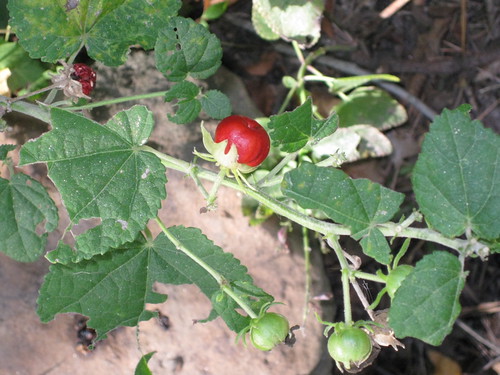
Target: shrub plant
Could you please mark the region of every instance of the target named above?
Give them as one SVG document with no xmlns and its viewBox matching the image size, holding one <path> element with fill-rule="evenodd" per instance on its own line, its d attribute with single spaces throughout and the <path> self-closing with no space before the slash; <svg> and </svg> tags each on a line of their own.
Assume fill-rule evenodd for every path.
<svg viewBox="0 0 500 375">
<path fill-rule="evenodd" d="M 247 162 L 231 132 L 236 117 L 231 117 L 230 131 L 214 138 L 203 128 L 207 153 L 198 152 L 194 160 L 180 160 L 146 145 L 154 125 L 152 113 L 145 106 L 133 105 L 101 125 L 82 115 L 82 110 L 118 102 L 160 96 L 176 103 L 176 112 L 168 115 L 171 121 L 180 124 L 194 121 L 201 112 L 218 121 L 232 115 L 228 97 L 216 90 L 205 90 L 192 81 L 213 75 L 221 64 L 222 51 L 219 39 L 193 20 L 178 16 L 180 0 L 57 1 L 49 0 L 9 0 L 10 27 L 30 57 L 60 66 L 50 85 L 15 98 L 0 97 L 0 114 L 17 111 L 50 123 L 50 131 L 20 146 L 20 165 L 45 163 L 70 218 L 67 233 L 82 220 L 98 218 L 100 224 L 75 237 L 74 246 L 62 242 L 45 256 L 52 264 L 40 290 L 37 312 L 43 323 L 52 320 L 56 314 L 74 312 L 89 317 L 88 325 L 97 331 L 97 341 L 118 326 L 133 326 L 156 315 L 145 308 L 146 303 L 162 303 L 167 297 L 152 291 L 153 283 L 196 284 L 213 304 L 207 320 L 222 318 L 229 329 L 244 337 L 248 333 L 254 346 L 265 351 L 292 337 L 286 317 L 269 311 L 275 299 L 255 284 L 245 268 L 232 254 L 224 252 L 198 229 L 179 226 L 167 227 L 157 215 L 166 196 L 166 169 L 178 170 L 191 177 L 207 200 L 207 209 L 216 209 L 217 185 L 227 186 L 252 199 L 267 215 L 276 214 L 315 234 L 335 253 L 341 266 L 344 312 L 343 322 L 325 322 L 325 335 L 334 328 L 327 347 L 340 369 L 347 370 L 372 362 L 376 347 L 401 345 L 397 338 L 414 337 L 433 345 L 439 345 L 450 331 L 461 310 L 459 298 L 467 276 L 463 266 L 469 257 L 485 258 L 498 251 L 500 199 L 500 137 L 469 116 L 469 105 L 444 110 L 432 123 L 411 176 L 417 206 L 405 217 L 400 213 L 404 195 L 366 179 L 352 179 L 338 167 L 344 158 L 343 150 L 317 151 L 339 130 L 339 117 L 334 111 L 325 119 L 318 115 L 305 87 L 307 81 L 321 81 L 343 100 L 339 113 L 356 103 L 361 112 L 370 88 L 359 87 L 374 79 L 398 80 L 388 75 L 341 78 L 328 77 L 310 66 L 323 49 L 304 57 L 300 45 L 312 44 L 318 38 L 289 37 L 301 64 L 296 77 L 285 77 L 284 83 L 290 90 L 281 111 L 260 123 L 266 127 L 255 142 L 270 138 L 272 157 L 265 161 L 261 150 Z M 45 253 L 47 234 L 58 226 L 58 210 L 41 183 L 17 170 L 9 155 L 16 145 L 0 145 L 0 158 L 8 167 L 8 173 L 0 178 L 0 251 L 20 262 L 33 262 Z M 157 69 L 174 85 L 168 91 L 98 102 L 88 100 L 94 85 L 100 85 L 90 69 L 75 61 L 84 48 L 91 59 L 112 67 L 125 63 L 130 46 L 154 51 Z M 358 291 L 358 279 L 387 285 L 371 306 L 359 295 L 367 313 L 367 321 L 352 321 L 350 287 Z M 340 236 L 349 236 L 360 243 L 363 252 L 379 264 L 380 271 L 368 274 L 340 243 Z M 435 244 L 435 249 L 413 265 L 398 265 L 413 238 Z M 255 1 L 260 6 L 254 10 L 259 33 L 280 28 L 266 18 L 266 1 Z M 374 310 L 385 290 L 390 294 L 390 311 Z M 146 225 L 153 218 L 162 233 L 154 238 Z M 214 162 L 214 168 L 206 169 L 195 162 L 198 156 Z M 219 158 L 232 152 L 234 157 L 230 169 Z M 391 248 L 394 239 L 407 239 L 399 250 Z M 63 90 L 66 100 L 53 102 L 57 90 Z M 285 112 L 294 96 L 300 104 L 290 112 Z M 48 91 L 36 104 L 27 98 Z M 138 368 L 147 368 L 148 355 L 142 358 Z M 205 190 L 204 181 L 215 182 L 212 191 Z M 239 135 L 245 140 L 248 128 Z"/>
</svg>

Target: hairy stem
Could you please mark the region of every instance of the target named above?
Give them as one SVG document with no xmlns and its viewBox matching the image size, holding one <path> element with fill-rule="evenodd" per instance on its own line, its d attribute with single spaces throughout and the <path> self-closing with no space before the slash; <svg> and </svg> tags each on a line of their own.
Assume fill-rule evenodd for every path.
<svg viewBox="0 0 500 375">
<path fill-rule="evenodd" d="M 246 194 L 272 210 L 278 215 L 283 216 L 296 223 L 326 236 L 331 235 L 352 235 L 351 230 L 345 226 L 320 220 L 302 213 L 271 197 L 258 189 L 246 189 L 232 179 L 224 178 L 221 182 L 221 184 Z M 472 241 L 455 238 L 447 238 L 438 232 L 428 228 L 421 228 L 405 227 L 398 223 L 389 222 L 377 225 L 377 228 L 383 233 L 385 237 L 398 237 L 419 239 L 440 244 L 447 247 L 456 250 L 460 255 L 467 249 L 473 246 L 478 250 L 488 246 L 480 242 L 472 243 Z M 141 148 L 158 156 L 162 162 L 167 168 L 172 169 L 188 174 L 192 166 L 191 164 L 160 152 L 148 146 L 141 146 Z M 214 182 L 217 178 L 217 173 L 204 168 L 199 167 L 196 173 L 199 178 Z"/>
<path fill-rule="evenodd" d="M 158 97 L 164 96 L 168 91 L 160 91 L 156 92 L 136 95 L 117 98 L 95 102 L 79 106 L 74 106 L 65 108 L 66 110 L 75 111 L 94 108 L 104 106 L 125 102 L 129 101 L 133 101 Z"/>
<path fill-rule="evenodd" d="M 352 316 L 350 296 L 350 281 L 351 271 L 349 265 L 338 240 L 338 236 L 329 236 L 327 240 L 328 244 L 332 247 L 339 261 L 341 268 L 341 278 L 343 293 L 344 317 L 345 322 L 348 326 L 352 324 Z"/>
<path fill-rule="evenodd" d="M 251 318 L 256 318 L 257 314 L 253 311 L 251 307 L 235 293 L 228 284 L 227 280 L 218 272 L 183 245 L 170 231 L 158 216 L 155 220 L 158 225 L 167 238 L 173 243 L 178 250 L 183 252 L 187 256 L 195 262 L 211 275 L 220 286 L 222 291 L 235 301 Z"/>
</svg>

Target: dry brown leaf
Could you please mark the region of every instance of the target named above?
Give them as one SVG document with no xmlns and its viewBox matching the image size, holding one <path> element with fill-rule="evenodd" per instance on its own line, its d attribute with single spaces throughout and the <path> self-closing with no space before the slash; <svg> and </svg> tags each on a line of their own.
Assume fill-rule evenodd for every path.
<svg viewBox="0 0 500 375">
<path fill-rule="evenodd" d="M 433 375 L 462 375 L 462 371 L 460 366 L 457 362 L 437 351 L 432 350 L 428 352 L 428 356 L 430 360 L 434 367 Z"/>
</svg>

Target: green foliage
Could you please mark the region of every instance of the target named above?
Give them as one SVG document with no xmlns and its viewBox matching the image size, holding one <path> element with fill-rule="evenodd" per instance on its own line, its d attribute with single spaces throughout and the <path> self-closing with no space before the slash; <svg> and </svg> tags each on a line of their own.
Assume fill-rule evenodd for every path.
<svg viewBox="0 0 500 375">
<path fill-rule="evenodd" d="M 380 271 L 366 278 L 388 283 L 384 290 L 393 289 L 389 323 L 398 337 L 412 336 L 437 346 L 450 331 L 460 311 L 459 297 L 465 283 L 464 260 L 469 255 L 485 256 L 499 250 L 500 174 L 498 162 L 500 150 L 499 137 L 468 116 L 469 106 L 445 111 L 433 123 L 411 177 L 417 201 L 429 228 L 409 228 L 417 212 L 401 223 L 391 223 L 402 203 L 403 195 L 365 179 L 354 179 L 330 165 L 339 165 L 344 157 L 349 161 L 388 154 L 392 147 L 381 131 L 403 124 L 407 117 L 404 108 L 381 89 L 359 86 L 375 79 L 398 80 L 388 75 L 334 78 L 312 69 L 312 75 L 305 76 L 309 63 L 321 54 L 316 51 L 305 58 L 293 42 L 302 65 L 295 78 L 287 77 L 284 81 L 290 91 L 282 107 L 286 108 L 296 94 L 302 104 L 292 111 L 270 117 L 268 127 L 278 160 L 268 161 L 271 171 L 257 170 L 254 175 L 236 183 L 227 178 L 144 146 L 153 129 L 153 114 L 141 105 L 119 113 L 103 126 L 73 112 L 67 103 L 37 105 L 0 97 L 1 113 L 13 109 L 51 123 L 51 130 L 20 148 L 20 165 L 45 162 L 70 218 L 66 235 L 81 225 L 86 231 L 76 236 L 73 247 L 61 242 L 47 257 L 52 263 L 38 298 L 38 314 L 45 323 L 60 313 L 75 312 L 88 316 L 100 339 L 118 326 L 133 326 L 156 315 L 145 305 L 164 302 L 167 296 L 152 292 L 154 283 L 197 285 L 213 306 L 204 322 L 220 317 L 233 332 L 247 332 L 254 317 L 275 299 L 254 284 L 245 267 L 231 254 L 225 253 L 196 228 L 166 227 L 156 220 L 163 232 L 153 240 L 146 224 L 156 216 L 166 195 L 165 166 L 188 174 L 200 186 L 200 177 L 238 189 L 258 210 L 255 221 L 277 214 L 331 240 L 347 233 L 361 244 L 364 253 L 384 265 L 390 265 L 392 257 L 387 237 L 408 238 L 392 267 L 396 267 L 411 238 L 429 240 L 454 249 L 460 256 L 440 251 L 425 256 L 411 272 L 410 266 L 401 266 L 395 285 Z M 221 42 L 203 26 L 190 19 L 177 16 L 180 0 L 83 0 L 70 3 L 63 0 L 9 0 L 10 22 L 28 55 L 51 63 L 62 59 L 70 64 L 83 47 L 92 58 L 111 66 L 123 63 L 131 44 L 154 50 L 157 69 L 174 84 L 163 96 L 177 107 L 169 120 L 182 124 L 194 121 L 202 111 L 211 118 L 221 119 L 231 114 L 229 99 L 220 91 L 202 89 L 191 79 L 204 79 L 214 74 L 222 62 Z M 19 261 L 35 261 L 45 250 L 47 234 L 58 225 L 57 209 L 42 185 L 24 174 L 14 174 L 7 153 L 16 146 L 0 145 L 0 160 L 6 160 L 12 179 L 0 179 L 0 251 Z M 252 18 L 257 31 L 263 38 L 293 40 L 303 45 L 313 45 L 319 37 L 319 17 L 323 9 L 322 0 L 254 0 Z M 322 82 L 343 101 L 327 119 L 320 118 L 303 82 Z M 0 66 L 16 66 L 20 75 L 39 72 L 43 64 L 29 60 L 16 43 L 0 43 Z M 343 269 L 344 292 L 349 288 L 349 280 L 364 273 L 350 265 L 337 241 L 333 247 Z M 142 356 L 135 374 L 151 374 L 147 364 L 153 353 Z M 349 292 L 344 296 L 346 325 L 351 325 Z M 205 19 L 218 16 L 225 10 L 226 2 L 205 14 Z M 279 342 L 289 328 L 283 326 Z M 97 102 L 77 109 L 96 107 Z M 331 323 L 338 328 L 345 323 Z"/>
<path fill-rule="evenodd" d="M 147 141 L 153 127 L 152 113 L 142 106 L 136 106 L 126 111 L 119 112 L 104 126 L 79 115 L 60 109 L 52 109 L 51 114 L 52 130 L 34 141 L 28 143 L 22 147 L 20 161 L 22 165 L 33 163 L 46 162 L 49 170 L 49 176 L 58 188 L 73 225 L 84 219 L 101 218 L 102 224 L 77 237 L 75 259 L 89 258 L 96 254 L 102 254 L 112 247 L 116 247 L 125 242 L 134 240 L 138 232 L 143 229 L 149 219 L 155 217 L 163 199 L 166 197 L 165 185 L 166 181 L 165 169 L 157 157 L 139 148 Z"/>
<path fill-rule="evenodd" d="M 8 152 L 9 152 L 15 149 L 16 147 L 16 145 L 8 144 L 4 145 L 0 145 L 0 160 L 6 160 Z"/>
<path fill-rule="evenodd" d="M 312 103 L 309 98 L 304 104 L 292 111 L 276 116 L 272 116 L 268 125 L 273 146 L 279 146 L 283 152 L 294 152 L 299 150 L 309 143 L 313 144 L 317 142 L 321 139 L 331 134 L 337 129 L 338 123 L 338 117 L 334 113 L 325 120 L 318 120 L 313 117 L 312 108 Z"/>
<path fill-rule="evenodd" d="M 57 228 L 58 218 L 57 208 L 43 186 L 37 181 L 23 174 L 16 174 L 11 177 L 10 181 L 0 177 L 0 250 L 15 260 L 26 262 L 35 261 L 44 251 L 48 233 Z"/>
<path fill-rule="evenodd" d="M 214 20 L 220 17 L 225 13 L 227 9 L 229 4 L 229 0 L 227 0 L 214 4 L 210 5 L 203 13 L 201 17 L 202 21 L 207 21 Z"/>
<path fill-rule="evenodd" d="M 346 162 L 351 162 L 367 158 L 380 157 L 390 155 L 393 149 L 391 142 L 383 133 L 373 126 L 369 125 L 354 125 L 346 128 L 344 127 L 339 128 L 331 135 L 324 138 L 316 144 L 311 147 L 311 151 L 312 155 L 315 160 L 322 160 L 325 156 L 327 158 L 336 153 L 341 153 Z"/>
<path fill-rule="evenodd" d="M 216 72 L 221 63 L 222 51 L 219 40 L 204 27 L 198 24 L 192 20 L 181 17 L 173 17 L 166 24 L 164 28 L 159 34 L 155 47 L 155 54 L 157 69 L 164 74 L 167 79 L 177 82 L 183 80 L 188 76 L 201 79 L 207 78 Z"/>
<path fill-rule="evenodd" d="M 175 115 L 168 114 L 168 118 L 173 122 L 180 124 L 185 124 L 194 121 L 197 117 L 201 109 L 201 103 L 197 100 L 200 90 L 196 84 L 188 81 L 182 81 L 171 88 L 165 95 L 165 100 L 171 102 L 169 101 L 177 100 L 176 105 L 177 106 Z"/>
<path fill-rule="evenodd" d="M 336 112 L 339 117 L 340 126 L 345 127 L 362 124 L 367 125 L 371 125 L 381 130 L 386 130 L 402 124 L 407 121 L 407 116 L 405 108 L 387 93 L 380 89 L 372 87 L 360 87 L 351 92 L 343 102 L 335 107 Z"/>
<path fill-rule="evenodd" d="M 209 117 L 216 119 L 222 119 L 231 115 L 231 105 L 228 97 L 223 93 L 217 90 L 208 90 L 200 99 L 200 101 L 202 108 Z"/>
<path fill-rule="evenodd" d="M 287 40 L 295 40 L 302 44 L 310 46 L 316 43 L 320 36 L 320 21 L 324 6 L 323 0 L 313 0 L 305 2 L 300 0 L 254 0 L 252 10 L 252 21 L 257 32 L 263 39 L 275 40 L 281 37 Z"/>
<path fill-rule="evenodd" d="M 9 0 L 8 6 L 11 18 L 9 22 L 20 39 L 21 45 L 27 50 L 32 58 L 40 58 L 44 61 L 51 62 L 66 58 L 76 53 L 84 45 L 90 57 L 107 65 L 114 66 L 122 64 L 126 61 L 126 53 L 131 45 L 138 44 L 147 49 L 153 48 L 157 38 L 158 32 L 169 18 L 176 15 L 180 7 L 180 0 L 119 0 L 105 1 L 90 0 L 82 1 L 72 9 L 66 9 L 66 1 L 42 0 Z"/>
<path fill-rule="evenodd" d="M 432 345 L 440 345 L 444 338 L 450 333 L 454 323 L 460 312 L 461 308 L 459 301 L 460 294 L 464 286 L 466 274 L 461 263 L 456 256 L 446 252 L 438 251 L 426 256 L 416 264 L 414 271 L 405 278 L 395 294 L 389 313 L 389 323 L 398 338 L 410 336 L 420 339 Z"/>
<path fill-rule="evenodd" d="M 500 147 L 500 137 L 490 129 L 485 129 L 479 121 L 472 121 L 468 114 L 470 106 L 463 106 L 453 111 L 445 109 L 442 114 L 435 119 L 423 143 L 422 150 L 413 172 L 413 184 L 416 198 L 421 210 L 430 226 L 450 237 L 473 234 L 485 239 L 494 240 L 500 238 L 500 226 L 498 215 L 500 211 Z"/>
<path fill-rule="evenodd" d="M 156 352 L 151 352 L 147 354 L 143 356 L 142 356 L 135 370 L 134 375 L 154 375 L 151 371 L 148 366 L 148 363 L 150 359 Z"/>
<path fill-rule="evenodd" d="M 42 63 L 40 61 L 32 60 L 28 55 L 21 47 L 18 43 L 10 42 L 2 43 L 0 40 L 0 70 L 8 67 L 12 74 L 8 79 L 7 83 L 10 91 L 19 94 L 19 90 L 26 88 L 33 90 L 40 88 L 48 83 L 48 77 L 44 74 L 48 68 Z"/>
<path fill-rule="evenodd" d="M 364 237 L 361 243 L 366 254 L 373 257 L 381 263 L 386 264 L 390 262 L 390 250 L 386 240 L 376 225 L 387 222 L 394 216 L 403 200 L 403 195 L 383 187 L 366 179 L 352 179 L 341 170 L 332 168 L 321 168 L 309 163 L 304 163 L 286 174 L 282 186 L 282 190 L 284 195 L 295 200 L 304 209 L 318 209 L 324 212 L 330 219 L 347 226 L 351 229 L 353 237 L 359 239 Z"/>
<path fill-rule="evenodd" d="M 200 96 L 200 88 L 194 83 L 187 81 L 182 81 L 171 88 L 165 95 L 165 101 L 176 101 L 176 111 L 175 115 L 168 115 L 168 118 L 173 122 L 180 124 L 185 124 L 194 121 L 198 116 L 201 110 L 205 111 L 207 115 L 215 119 L 221 119 L 231 115 L 231 107 L 230 102 L 226 95 L 217 90 L 209 90 L 204 94 Z"/>
<path fill-rule="evenodd" d="M 229 284 L 234 284 L 239 295 L 255 307 L 260 307 L 273 299 L 253 285 L 251 277 L 246 273 L 247 269 L 229 253 L 225 253 L 196 228 L 187 228 L 179 226 L 168 229 L 179 243 L 175 244 L 161 233 L 154 241 L 145 241 L 142 236 L 135 241 L 105 254 L 75 263 L 52 265 L 43 283 L 38 301 L 38 313 L 43 322 L 51 321 L 57 313 L 76 312 L 89 317 L 88 325 L 98 331 L 98 339 L 102 339 L 108 332 L 119 326 L 136 326 L 140 321 L 149 319 L 156 314 L 145 309 L 145 303 L 162 303 L 167 297 L 152 291 L 153 282 L 158 282 L 177 285 L 194 283 L 213 302 L 212 319 L 220 315 L 231 330 L 238 332 L 248 324 L 249 318 L 236 311 L 237 306 L 234 300 L 227 299 L 220 286 L 209 272 L 178 248 L 180 244 L 223 276 Z"/>
</svg>

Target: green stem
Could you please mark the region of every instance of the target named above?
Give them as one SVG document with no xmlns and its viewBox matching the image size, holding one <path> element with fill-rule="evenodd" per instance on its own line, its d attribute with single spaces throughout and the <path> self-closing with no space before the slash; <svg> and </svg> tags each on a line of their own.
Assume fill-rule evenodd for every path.
<svg viewBox="0 0 500 375">
<path fill-rule="evenodd" d="M 351 229 L 343 225 L 328 222 L 317 219 L 304 214 L 271 197 L 257 189 L 246 189 L 239 185 L 236 181 L 228 179 L 224 179 L 221 184 L 246 194 L 272 210 L 278 215 L 283 216 L 313 231 L 317 232 L 326 236 L 331 235 L 352 235 Z M 447 238 L 438 232 L 428 228 L 420 228 L 404 227 L 400 224 L 396 223 L 384 223 L 376 226 L 383 233 L 385 237 L 398 237 L 419 239 L 440 244 L 447 247 L 455 250 L 460 254 L 466 249 L 473 248 L 479 250 L 488 246 L 478 241 L 474 244 L 467 240 L 455 238 Z M 173 169 L 188 174 L 192 165 L 189 163 L 164 154 L 147 146 L 141 146 L 141 149 L 153 153 L 158 156 L 164 165 L 168 168 Z M 197 171 L 197 177 L 210 181 L 216 181 L 218 173 L 199 167 Z"/>
<path fill-rule="evenodd" d="M 26 99 L 35 95 L 37 95 L 50 90 L 54 90 L 59 86 L 55 84 L 53 84 L 46 87 L 27 93 L 24 95 L 22 95 L 10 100 L 10 102 L 11 104 Z"/>
<path fill-rule="evenodd" d="M 297 84 L 288 91 L 287 95 L 284 100 L 277 113 L 277 115 L 281 114 L 285 111 L 298 88 L 299 86 L 298 82 Z"/>
<path fill-rule="evenodd" d="M 224 284 L 221 288 L 224 292 L 236 302 L 247 314 L 250 318 L 254 319 L 258 317 L 258 316 L 247 303 L 242 300 L 229 286 L 225 285 Z"/>
<path fill-rule="evenodd" d="M 76 111 L 85 109 L 89 109 L 98 107 L 103 106 L 115 104 L 129 101 L 133 101 L 163 96 L 168 92 L 166 91 L 161 91 L 157 92 L 136 95 L 117 98 L 96 102 L 91 103 L 79 106 L 67 107 L 63 109 L 72 111 Z"/>
<path fill-rule="evenodd" d="M 371 281 L 372 281 L 385 284 L 386 282 L 384 279 L 377 275 L 369 273 L 362 272 L 362 271 L 355 270 L 352 272 L 352 276 L 355 276 L 353 277 Z"/>
<path fill-rule="evenodd" d="M 206 200 L 210 199 L 209 198 L 209 194 L 203 185 L 198 177 L 198 166 L 191 164 L 191 168 L 190 168 L 188 173 L 191 178 L 205 199 Z"/>
<path fill-rule="evenodd" d="M 309 242 L 309 233 L 307 228 L 302 227 L 303 251 L 304 255 L 305 288 L 304 299 L 303 324 L 304 324 L 306 320 L 309 313 L 309 306 L 310 298 L 311 290 L 310 292 L 312 282 L 311 277 L 311 259 L 310 261 L 311 248 Z"/>
<path fill-rule="evenodd" d="M 47 123 L 50 121 L 50 117 L 49 113 L 46 109 L 42 108 L 38 105 L 29 102 L 21 101 L 10 103 L 7 98 L 0 96 L 0 106 L 4 106 L 7 108 L 7 112 L 14 111 L 36 118 L 42 121 Z"/>
<path fill-rule="evenodd" d="M 349 266 L 347 260 L 344 255 L 337 236 L 330 236 L 328 239 L 328 243 L 333 249 L 339 261 L 341 268 L 341 278 L 343 293 L 344 317 L 345 322 L 348 326 L 352 324 L 352 316 L 350 296 L 350 281 L 351 271 Z"/>
<path fill-rule="evenodd" d="M 181 251 L 204 269 L 215 279 L 218 284 L 222 286 L 228 282 L 215 270 L 205 262 L 193 253 L 182 244 L 168 229 L 158 216 L 155 220 L 158 225 L 162 231 L 170 241 L 174 244 L 177 249 Z"/>
<path fill-rule="evenodd" d="M 156 217 L 155 221 L 165 235 L 174 245 L 178 250 L 183 252 L 187 256 L 195 262 L 211 275 L 220 286 L 222 291 L 235 301 L 251 318 L 257 318 L 257 314 L 252 309 L 245 301 L 232 290 L 227 281 L 223 276 L 187 248 L 172 234 L 159 217 Z"/>
<path fill-rule="evenodd" d="M 257 181 L 257 185 L 260 186 L 264 185 L 268 182 L 287 165 L 291 161 L 295 159 L 298 154 L 298 152 L 294 152 L 289 154 L 288 154 L 272 169 L 269 173 L 259 180 Z"/>
<path fill-rule="evenodd" d="M 216 206 L 217 193 L 219 189 L 222 182 L 227 174 L 227 169 L 225 168 L 221 168 L 213 185 L 209 195 L 207 199 L 207 209 L 210 210 L 214 209 Z"/>
</svg>

